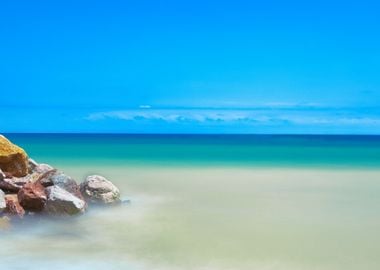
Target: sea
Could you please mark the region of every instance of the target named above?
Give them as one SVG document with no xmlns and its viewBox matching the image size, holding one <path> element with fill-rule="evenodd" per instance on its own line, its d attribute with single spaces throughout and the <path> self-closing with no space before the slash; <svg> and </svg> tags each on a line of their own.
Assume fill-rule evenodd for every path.
<svg viewBox="0 0 380 270">
<path fill-rule="evenodd" d="M 379 270 L 380 264 L 380 136 L 322 135 L 228 135 L 100 134 L 4 134 L 13 142 L 23 147 L 30 157 L 40 163 L 48 163 L 81 182 L 87 175 L 98 174 L 105 176 L 120 188 L 122 200 L 131 202 L 112 207 L 94 207 L 79 217 L 44 219 L 39 220 L 27 218 L 8 229 L 0 231 L 0 269 L 116 269 L 139 270 L 153 269 L 250 270 Z"/>
</svg>

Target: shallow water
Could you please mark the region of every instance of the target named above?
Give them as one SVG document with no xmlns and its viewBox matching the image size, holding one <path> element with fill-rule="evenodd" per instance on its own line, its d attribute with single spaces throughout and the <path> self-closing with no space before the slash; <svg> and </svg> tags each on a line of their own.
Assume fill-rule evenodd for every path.
<svg viewBox="0 0 380 270">
<path fill-rule="evenodd" d="M 86 174 L 97 173 L 105 175 L 120 187 L 123 197 L 131 199 L 131 203 L 108 209 L 93 209 L 83 216 L 64 220 L 42 220 L 37 223 L 27 222 L 1 233 L 0 243 L 1 269 L 223 269 L 303 269 L 378 269 L 380 264 L 378 239 L 380 235 L 380 170 L 373 166 L 336 166 L 278 166 L 271 164 L 264 166 L 237 166 L 233 164 L 198 163 L 193 161 L 186 165 L 178 163 L 159 165 L 152 161 L 145 164 L 143 159 L 132 164 L 126 159 L 119 159 L 114 166 L 111 161 L 102 164 L 99 158 L 81 160 L 80 152 L 69 158 L 63 158 L 59 151 L 54 151 L 54 144 L 50 144 L 50 151 L 56 154 L 46 155 L 46 150 L 38 151 L 38 146 L 25 139 L 23 146 L 31 149 L 31 155 L 40 161 L 50 162 L 76 178 L 81 180 Z M 90 147 L 83 142 L 75 147 L 79 150 Z M 71 143 L 65 150 L 75 148 Z M 93 153 L 97 151 L 91 146 Z"/>
</svg>

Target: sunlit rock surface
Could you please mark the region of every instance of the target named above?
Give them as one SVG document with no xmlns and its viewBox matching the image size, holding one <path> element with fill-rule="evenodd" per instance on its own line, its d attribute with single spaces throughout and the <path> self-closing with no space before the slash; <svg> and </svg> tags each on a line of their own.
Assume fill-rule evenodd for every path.
<svg viewBox="0 0 380 270">
<path fill-rule="evenodd" d="M 25 176 L 28 172 L 28 158 L 26 152 L 20 147 L 15 145 L 2 135 L 0 135 L 0 169 L 5 172 L 9 173 L 14 176 L 19 177 Z"/>
</svg>

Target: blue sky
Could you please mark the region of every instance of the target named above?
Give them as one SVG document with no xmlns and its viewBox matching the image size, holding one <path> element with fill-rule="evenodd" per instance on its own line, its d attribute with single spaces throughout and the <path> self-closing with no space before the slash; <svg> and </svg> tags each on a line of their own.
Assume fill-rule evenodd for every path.
<svg viewBox="0 0 380 270">
<path fill-rule="evenodd" d="M 6 0 L 0 2 L 0 89 L 1 95 L 0 120 L 0 132 L 96 132 L 173 133 L 317 133 L 380 134 L 380 15 L 380 3 L 376 1 L 172 1 L 28 1 Z"/>
</svg>

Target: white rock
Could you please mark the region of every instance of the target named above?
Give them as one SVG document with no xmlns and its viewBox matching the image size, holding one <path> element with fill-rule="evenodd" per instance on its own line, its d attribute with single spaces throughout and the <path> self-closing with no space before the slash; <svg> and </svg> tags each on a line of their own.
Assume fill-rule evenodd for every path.
<svg viewBox="0 0 380 270">
<path fill-rule="evenodd" d="M 93 203 L 107 204 L 120 203 L 120 192 L 118 188 L 111 182 L 102 176 L 98 175 L 92 175 L 87 177 L 85 181 L 80 185 L 80 189 L 83 196 L 88 202 Z"/>
</svg>

